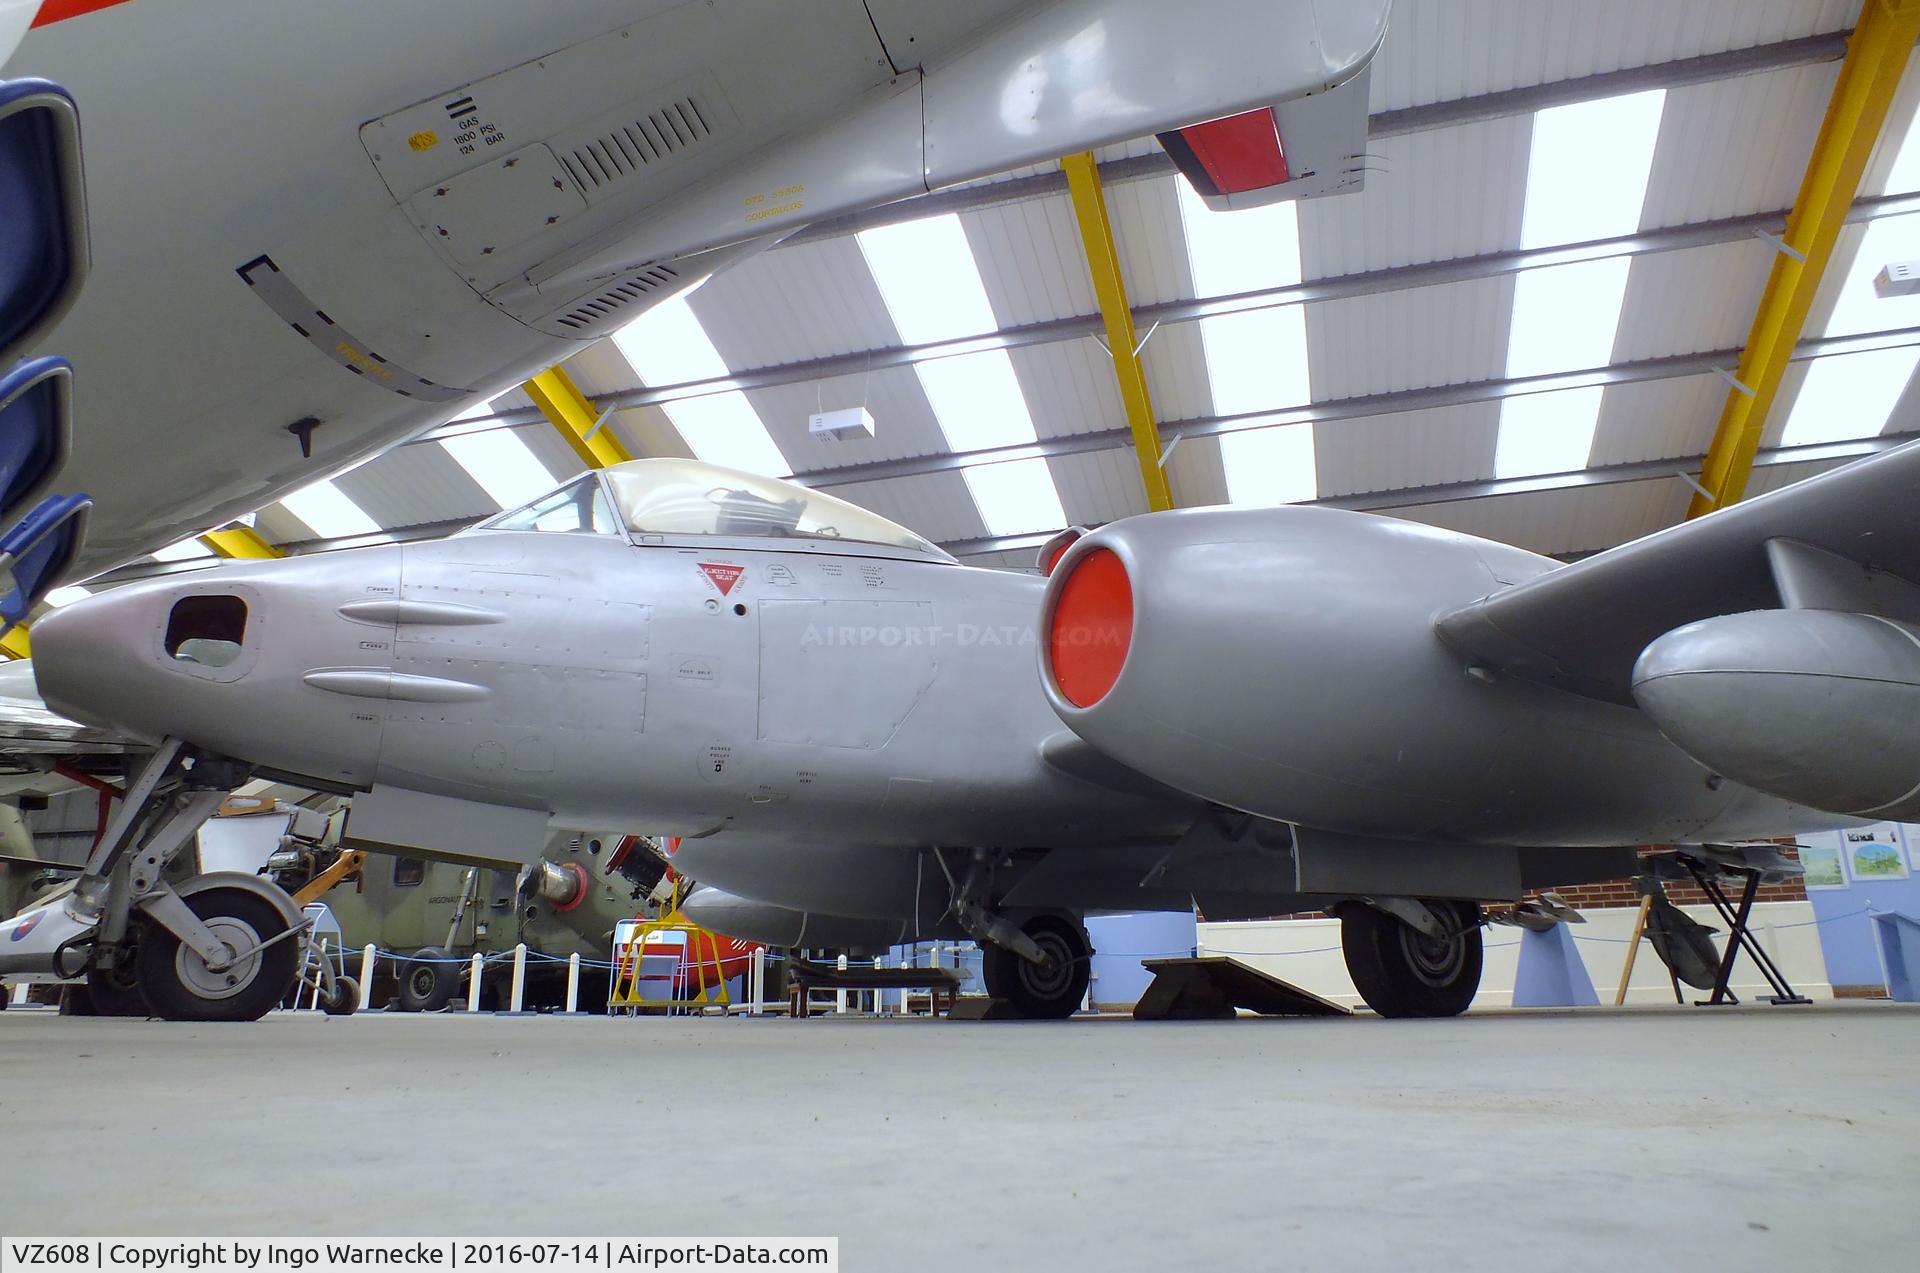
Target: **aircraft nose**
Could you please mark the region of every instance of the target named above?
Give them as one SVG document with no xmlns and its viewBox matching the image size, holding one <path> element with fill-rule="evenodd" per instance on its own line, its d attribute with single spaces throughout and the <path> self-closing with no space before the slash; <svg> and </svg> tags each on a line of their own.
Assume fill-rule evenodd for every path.
<svg viewBox="0 0 1920 1273">
<path fill-rule="evenodd" d="M 109 728 L 127 729 L 115 708 L 117 700 L 133 687 L 127 683 L 139 660 L 135 656 L 137 641 L 151 629 L 153 613 L 160 604 L 150 588 L 129 587 L 96 594 L 48 613 L 34 624 L 32 635 L 32 663 L 38 691 L 51 709 L 74 720 Z"/>
</svg>

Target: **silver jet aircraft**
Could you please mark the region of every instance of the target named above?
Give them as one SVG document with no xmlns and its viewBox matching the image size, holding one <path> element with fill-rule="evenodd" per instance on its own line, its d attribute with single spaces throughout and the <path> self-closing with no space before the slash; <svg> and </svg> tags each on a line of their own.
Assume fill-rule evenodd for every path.
<svg viewBox="0 0 1920 1273">
<path fill-rule="evenodd" d="M 241 564 L 127 586 L 63 608 L 35 629 L 37 680 L 50 708 L 155 747 L 71 899 L 0 926 L 0 974 L 77 970 L 130 956 L 155 1009 L 174 1016 L 256 1015 L 285 986 L 269 941 L 294 920 L 261 890 L 226 882 L 169 888 L 160 870 L 212 804 L 247 771 L 356 795 L 346 842 L 469 860 L 513 860 L 553 829 L 619 825 L 679 839 L 676 865 L 708 885 L 688 910 L 726 933 L 780 944 L 859 945 L 962 933 L 984 943 L 989 991 L 1032 1017 L 1070 1014 L 1088 982 L 1087 911 L 1200 908 L 1218 919 L 1325 908 L 1341 915 L 1347 962 L 1367 1003 L 1386 1015 L 1450 1015 L 1466 1008 L 1480 979 L 1480 902 L 1629 872 L 1633 845 L 1793 834 L 1859 817 L 1920 817 L 1920 756 L 1904 711 L 1920 685 L 1920 449 L 1906 447 L 1565 567 L 1513 548 L 1394 519 L 1311 507 L 1175 511 L 1124 519 L 1043 554 L 1049 577 L 965 567 L 899 525 L 797 485 L 676 460 L 641 460 L 584 476 L 529 505 L 446 540 Z"/>
</svg>

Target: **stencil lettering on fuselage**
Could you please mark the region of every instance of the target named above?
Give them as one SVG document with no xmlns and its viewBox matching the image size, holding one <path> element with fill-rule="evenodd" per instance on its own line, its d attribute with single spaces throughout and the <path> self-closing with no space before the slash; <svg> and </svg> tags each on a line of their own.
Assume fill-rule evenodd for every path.
<svg viewBox="0 0 1920 1273">
<path fill-rule="evenodd" d="M 938 671 L 940 635 L 931 603 L 857 600 L 770 600 L 760 605 L 761 686 L 758 735 L 761 740 L 874 750 L 885 746 L 931 685 Z"/>
</svg>

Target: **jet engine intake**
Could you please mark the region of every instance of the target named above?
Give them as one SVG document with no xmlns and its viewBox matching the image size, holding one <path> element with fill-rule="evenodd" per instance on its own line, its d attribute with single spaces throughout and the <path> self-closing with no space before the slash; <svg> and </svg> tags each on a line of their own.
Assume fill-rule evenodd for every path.
<svg viewBox="0 0 1920 1273">
<path fill-rule="evenodd" d="M 1684 625 L 1654 640 L 1634 666 L 1633 697 L 1666 736 L 1700 763 L 1734 781 L 1783 798 L 1834 813 L 1895 820 L 1920 819 L 1920 738 L 1911 725 L 1920 710 L 1920 631 L 1911 625 L 1867 614 L 1814 610 L 1767 610 L 1720 616 Z"/>
</svg>

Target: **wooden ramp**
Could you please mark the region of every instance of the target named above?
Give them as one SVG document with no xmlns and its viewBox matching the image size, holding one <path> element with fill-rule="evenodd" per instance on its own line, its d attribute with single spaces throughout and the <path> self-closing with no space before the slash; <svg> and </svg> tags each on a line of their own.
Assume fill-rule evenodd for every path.
<svg viewBox="0 0 1920 1273">
<path fill-rule="evenodd" d="M 1134 1010 L 1134 1018 L 1142 1020 L 1228 1019 L 1241 1007 L 1268 1016 L 1351 1016 L 1350 1010 L 1227 955 L 1143 960 L 1143 966 L 1156 975 Z"/>
</svg>

